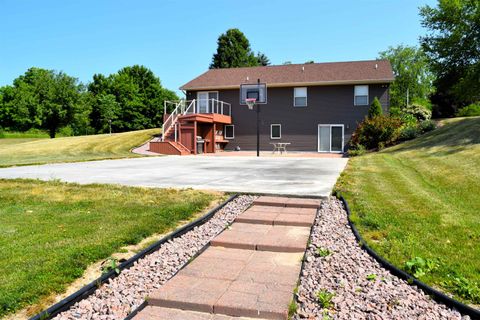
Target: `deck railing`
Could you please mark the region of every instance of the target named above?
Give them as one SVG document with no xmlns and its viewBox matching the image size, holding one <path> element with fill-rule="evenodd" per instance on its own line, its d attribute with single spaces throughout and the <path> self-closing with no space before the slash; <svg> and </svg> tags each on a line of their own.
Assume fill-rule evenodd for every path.
<svg viewBox="0 0 480 320">
<path fill-rule="evenodd" d="M 170 130 L 175 129 L 175 142 L 177 137 L 177 125 L 178 117 L 182 115 L 191 114 L 220 114 L 228 116 L 231 116 L 231 104 L 226 102 L 215 99 L 195 99 L 193 100 L 167 101 L 164 102 L 164 109 L 166 114 L 168 106 L 175 105 L 174 109 L 172 112 L 164 122 L 162 128 L 162 141 L 165 141 L 165 136 L 168 135 Z"/>
</svg>

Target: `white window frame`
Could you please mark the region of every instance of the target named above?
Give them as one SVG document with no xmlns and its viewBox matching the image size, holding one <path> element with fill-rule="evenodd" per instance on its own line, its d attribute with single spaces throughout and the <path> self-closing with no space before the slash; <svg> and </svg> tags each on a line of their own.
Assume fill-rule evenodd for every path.
<svg viewBox="0 0 480 320">
<path fill-rule="evenodd" d="M 308 105 L 308 88 L 306 87 L 295 87 L 292 89 L 294 89 L 293 106 L 295 107 L 299 107 L 299 108 L 303 107 L 307 107 Z M 296 97 L 297 99 L 296 93 L 296 89 L 305 89 L 306 94 L 305 97 L 305 105 L 296 105 Z"/>
<path fill-rule="evenodd" d="M 317 135 L 317 152 L 322 153 L 343 153 L 343 151 L 345 143 L 345 129 L 344 124 L 318 124 Z M 331 147 L 332 139 L 332 127 L 338 127 L 341 126 L 342 128 L 342 150 L 340 151 L 332 151 Z M 329 143 L 329 151 L 321 151 L 320 148 L 320 127 L 322 126 L 328 127 L 330 128 Z"/>
<path fill-rule="evenodd" d="M 199 113 L 199 101 L 204 99 L 200 99 L 199 96 L 202 93 L 206 93 L 207 95 L 207 113 L 210 113 L 211 110 L 210 109 L 211 107 L 209 95 L 211 93 L 216 93 L 217 95 L 217 100 L 219 100 L 219 91 L 197 91 L 197 109 L 195 113 Z"/>
<path fill-rule="evenodd" d="M 282 133 L 282 125 L 280 124 L 271 124 L 270 137 L 270 139 L 274 140 L 278 140 L 281 139 Z M 279 126 L 279 133 L 280 133 L 279 137 L 273 137 L 272 132 L 273 134 L 273 126 Z"/>
<path fill-rule="evenodd" d="M 355 85 L 354 88 L 354 106 L 368 106 L 369 104 L 369 85 Z M 358 87 L 367 87 L 367 93 L 366 98 L 367 96 L 366 104 L 358 104 L 356 103 L 356 99 L 357 95 L 356 94 L 356 88 Z M 361 96 L 365 96 L 363 95 L 358 95 Z"/>
<path fill-rule="evenodd" d="M 224 138 L 227 140 L 231 140 L 235 138 L 235 126 L 233 125 L 224 125 Z M 227 137 L 227 132 L 226 127 L 232 127 L 232 131 L 233 135 L 231 137 Z"/>
</svg>

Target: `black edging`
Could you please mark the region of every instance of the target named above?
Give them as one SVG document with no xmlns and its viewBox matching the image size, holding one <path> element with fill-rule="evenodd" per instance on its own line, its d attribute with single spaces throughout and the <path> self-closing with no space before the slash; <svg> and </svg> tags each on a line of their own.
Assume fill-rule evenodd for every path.
<svg viewBox="0 0 480 320">
<path fill-rule="evenodd" d="M 347 213 L 348 223 L 350 227 L 361 247 L 379 263 L 394 275 L 402 279 L 407 281 L 408 284 L 414 285 L 423 290 L 426 294 L 430 296 L 436 301 L 445 305 L 450 308 L 455 309 L 461 313 L 469 316 L 473 319 L 480 319 L 480 311 L 458 301 L 431 287 L 398 268 L 390 263 L 378 254 L 371 248 L 367 245 L 366 241 L 362 238 L 351 219 L 351 214 L 349 206 L 345 198 L 340 195 L 339 197 L 343 204 Z"/>
<path fill-rule="evenodd" d="M 138 260 L 150 254 L 159 249 L 161 245 L 190 231 L 194 228 L 203 224 L 213 216 L 218 211 L 224 207 L 228 203 L 236 198 L 239 194 L 235 194 L 230 196 L 227 200 L 211 210 L 203 216 L 187 224 L 172 232 L 155 243 L 138 253 L 121 264 L 119 266 L 120 273 L 118 274 L 113 270 L 103 275 L 69 296 L 54 305 L 31 318 L 28 320 L 44 320 L 51 319 L 60 313 L 67 310 L 76 303 L 86 298 L 104 283 L 111 279 L 116 278 L 123 270 L 128 269 Z M 206 249 L 207 244 L 193 257 L 195 257 Z M 132 312 L 139 312 L 140 307 L 145 308 L 145 303 Z"/>
</svg>

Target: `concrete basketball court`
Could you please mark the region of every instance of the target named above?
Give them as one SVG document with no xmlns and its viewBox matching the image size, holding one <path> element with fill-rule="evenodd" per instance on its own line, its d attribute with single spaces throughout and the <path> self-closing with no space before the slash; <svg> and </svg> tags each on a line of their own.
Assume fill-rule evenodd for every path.
<svg viewBox="0 0 480 320">
<path fill-rule="evenodd" d="M 141 158 L 53 164 L 4 168 L 0 168 L 0 178 L 29 178 L 45 180 L 59 179 L 68 182 L 74 182 L 83 184 L 96 183 L 118 184 L 133 186 L 187 188 L 235 192 L 324 197 L 329 196 L 339 175 L 343 171 L 348 159 L 344 158 L 261 157 L 235 157 L 177 156 L 162 156 Z"/>
</svg>

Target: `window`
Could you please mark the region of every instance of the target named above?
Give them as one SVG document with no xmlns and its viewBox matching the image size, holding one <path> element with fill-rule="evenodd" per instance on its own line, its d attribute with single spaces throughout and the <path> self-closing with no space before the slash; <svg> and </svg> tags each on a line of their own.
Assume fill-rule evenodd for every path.
<svg viewBox="0 0 480 320">
<path fill-rule="evenodd" d="M 294 106 L 297 107 L 303 107 L 307 106 L 307 88 L 305 87 L 301 87 L 297 88 L 294 88 Z"/>
<path fill-rule="evenodd" d="M 369 86 L 367 85 L 357 85 L 354 90 L 355 94 L 354 101 L 354 105 L 357 106 L 368 105 L 369 98 L 368 94 L 369 90 Z"/>
<path fill-rule="evenodd" d="M 271 124 L 271 139 L 281 139 L 281 124 Z"/>
<path fill-rule="evenodd" d="M 234 125 L 225 125 L 224 128 L 224 135 L 225 139 L 234 139 Z"/>
</svg>

